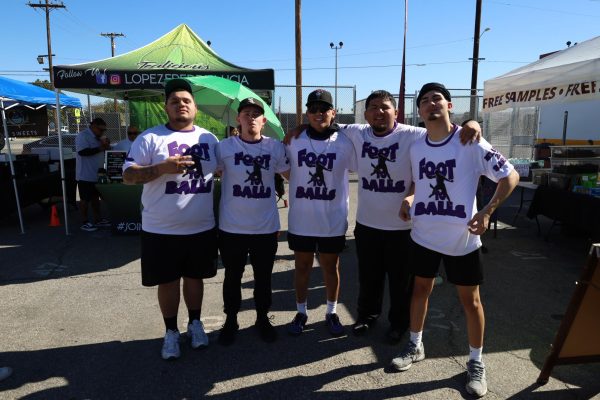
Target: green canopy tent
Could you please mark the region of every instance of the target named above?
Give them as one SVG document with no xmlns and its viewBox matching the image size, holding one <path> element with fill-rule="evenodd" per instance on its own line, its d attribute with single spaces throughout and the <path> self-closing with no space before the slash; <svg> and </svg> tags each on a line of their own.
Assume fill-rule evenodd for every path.
<svg viewBox="0 0 600 400">
<path fill-rule="evenodd" d="M 78 93 L 129 100 L 131 122 L 143 128 L 163 123 L 165 119 L 163 107 L 164 100 L 163 91 L 165 81 L 173 78 L 203 75 L 212 75 L 236 81 L 256 92 L 269 103 L 274 85 L 274 71 L 270 69 L 248 69 L 232 64 L 221 58 L 194 32 L 186 24 L 181 24 L 163 36 L 143 47 L 111 58 L 79 64 L 53 66 L 55 87 Z M 200 114 L 197 121 L 201 125 L 217 132 L 224 132 L 225 127 L 210 117 Z"/>
</svg>

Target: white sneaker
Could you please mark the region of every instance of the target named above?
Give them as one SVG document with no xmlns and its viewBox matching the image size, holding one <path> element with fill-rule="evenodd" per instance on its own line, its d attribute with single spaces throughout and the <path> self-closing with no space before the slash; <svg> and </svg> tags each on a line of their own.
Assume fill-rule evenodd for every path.
<svg viewBox="0 0 600 400">
<path fill-rule="evenodd" d="M 1 381 L 11 376 L 12 372 L 12 368 L 8 367 L 0 367 L 0 381 Z"/>
<path fill-rule="evenodd" d="M 419 361 L 423 360 L 425 357 L 424 346 L 422 341 L 419 346 L 416 346 L 410 339 L 401 352 L 393 359 L 391 363 L 391 367 L 398 371 L 405 371 L 411 368 L 412 364 Z"/>
<path fill-rule="evenodd" d="M 208 336 L 206 334 L 202 322 L 198 320 L 193 320 L 192 324 L 188 324 L 187 335 L 189 339 L 190 337 L 191 343 L 191 348 L 196 349 L 208 346 L 209 342 Z"/>
<path fill-rule="evenodd" d="M 470 360 L 467 364 L 467 380 L 466 389 L 468 393 L 476 397 L 480 397 L 484 396 L 487 392 L 487 383 L 486 379 L 485 366 L 482 362 L 474 360 Z"/>
<path fill-rule="evenodd" d="M 167 331 L 164 338 L 163 346 L 161 351 L 161 355 L 164 360 L 168 360 L 175 359 L 179 358 L 181 354 L 179 344 L 180 334 L 178 331 L 168 330 Z"/>
<path fill-rule="evenodd" d="M 99 230 L 98 229 L 95 225 L 89 222 L 85 222 L 80 228 L 82 230 L 90 232 L 95 231 Z"/>
<path fill-rule="evenodd" d="M 101 219 L 97 222 L 95 224 L 96 227 L 103 227 L 101 228 L 107 227 L 111 227 L 111 223 L 109 220 L 102 218 L 104 219 Z"/>
</svg>

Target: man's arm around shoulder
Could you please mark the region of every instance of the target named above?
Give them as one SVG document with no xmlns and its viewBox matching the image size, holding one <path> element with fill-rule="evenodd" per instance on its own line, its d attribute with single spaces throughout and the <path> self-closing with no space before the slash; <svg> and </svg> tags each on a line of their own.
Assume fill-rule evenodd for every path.
<svg viewBox="0 0 600 400">
<path fill-rule="evenodd" d="M 194 162 L 191 156 L 172 156 L 157 164 L 145 166 L 135 165 L 135 164 L 128 167 L 123 174 L 123 182 L 126 184 L 144 184 L 152 181 L 165 174 L 174 174 L 183 173 L 188 166 L 193 166 Z"/>
</svg>

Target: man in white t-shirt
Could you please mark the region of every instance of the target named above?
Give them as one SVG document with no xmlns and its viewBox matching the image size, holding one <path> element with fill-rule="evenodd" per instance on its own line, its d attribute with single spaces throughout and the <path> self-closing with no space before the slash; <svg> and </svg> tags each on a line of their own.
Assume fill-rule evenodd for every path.
<svg viewBox="0 0 600 400">
<path fill-rule="evenodd" d="M 354 233 L 358 261 L 359 289 L 357 304 L 358 316 L 352 331 L 357 335 L 364 335 L 377 320 L 382 311 L 384 288 L 387 276 L 390 301 L 388 316 L 390 326 L 386 334 L 388 341 L 394 344 L 398 342 L 408 327 L 410 319 L 409 310 L 412 291 L 412 275 L 408 264 L 409 238 L 411 225 L 409 221 L 403 221 L 398 214 L 399 207 L 411 188 L 412 179 L 409 152 L 410 145 L 427 134 L 425 129 L 397 123 L 396 102 L 392 94 L 384 90 L 376 90 L 368 96 L 365 103 L 365 117 L 368 124 L 340 125 L 340 132 L 350 139 L 354 147 L 357 164 L 358 186 L 358 197 L 356 223 Z M 464 143 L 479 136 L 480 127 L 477 122 L 471 120 L 465 130 Z M 291 137 L 297 137 L 301 130 L 288 133 L 286 142 L 291 142 Z"/>
<path fill-rule="evenodd" d="M 79 207 L 82 221 L 81 229 L 85 231 L 95 231 L 100 227 L 110 227 L 110 221 L 101 218 L 100 207 L 100 194 L 95 186 L 98 181 L 98 169 L 102 167 L 104 163 L 104 158 L 105 150 L 110 150 L 110 142 L 104 135 L 107 129 L 105 121 L 101 118 L 95 118 L 91 122 L 88 128 L 78 133 L 75 140 L 76 146 L 76 179 L 79 193 L 80 201 Z M 91 207 L 93 218 L 91 222 L 88 219 L 88 207 Z"/>
<path fill-rule="evenodd" d="M 427 130 L 427 135 L 413 144 L 410 150 L 413 181 L 415 185 L 414 198 L 406 198 L 402 205 L 401 214 L 407 221 L 412 215 L 413 267 L 415 278 L 410 311 L 410 340 L 399 355 L 392 360 L 392 367 L 399 371 L 407 370 L 416 362 L 425 358 L 422 336 L 428 301 L 440 263 L 443 260 L 448 281 L 455 284 L 466 318 L 470 354 L 467 366 L 467 392 L 481 398 L 488 390 L 482 356 L 484 329 L 484 314 L 478 287 L 483 281 L 483 271 L 480 259 L 481 235 L 486 231 L 490 216 L 509 195 L 518 183 L 519 178 L 512 165 L 485 140 L 470 146 L 461 146 L 459 139 L 460 127 L 450 122 L 449 112 L 452 108 L 450 92 L 441 84 L 432 82 L 424 85 L 419 93 L 416 103 Z M 488 204 L 478 212 L 476 206 L 476 191 L 481 174 L 497 182 L 497 189 Z"/>
<path fill-rule="evenodd" d="M 425 129 L 396 123 L 397 110 L 395 98 L 388 91 L 378 90 L 373 92 L 367 97 L 365 105 L 365 117 L 369 125 L 344 125 L 341 130 L 353 143 L 357 158 L 358 190 L 358 198 L 356 224 L 354 231 L 359 273 L 359 291 L 357 303 L 358 318 L 353 326 L 353 332 L 357 335 L 364 335 L 380 316 L 382 310 L 384 287 L 387 279 L 390 302 L 388 317 L 390 325 L 386 335 L 390 343 L 398 343 L 409 324 L 409 308 L 412 285 L 412 276 L 409 269 L 407 255 L 411 223 L 399 218 L 398 213 L 399 206 L 411 188 L 412 179 L 408 151 L 412 143 L 425 135 Z"/>
<path fill-rule="evenodd" d="M 331 95 L 328 91 L 319 89 L 310 93 L 306 102 L 309 126 L 292 142 L 286 148 L 291 167 L 289 181 L 288 245 L 295 255 L 295 266 L 294 283 L 296 298 L 297 313 L 292 322 L 288 324 L 288 332 L 294 336 L 303 333 L 308 317 L 307 312 L 308 287 L 315 254 L 317 252 L 325 283 L 327 306 L 325 321 L 329 331 L 334 336 L 344 335 L 344 328 L 339 319 L 336 310 L 339 293 L 339 253 L 344 249 L 349 203 L 348 170 L 355 170 L 356 161 L 352 144 L 345 136 L 338 133 L 338 126 L 333 123 L 335 112 Z"/>
<path fill-rule="evenodd" d="M 267 121 L 264 115 L 264 105 L 259 99 L 248 98 L 241 101 L 238 110 L 237 121 L 240 127 L 240 133 L 236 136 L 232 136 L 220 142 L 217 148 L 218 170 L 222 173 L 219 218 L 219 248 L 225 271 L 223 286 L 224 311 L 227 315 L 225 323 L 219 334 L 219 344 L 228 345 L 233 343 L 239 328 L 237 316 L 241 306 L 241 282 L 248 257 L 252 266 L 254 277 L 254 299 L 256 311 L 256 327 L 261 338 L 266 342 L 274 342 L 277 337 L 277 332 L 270 322 L 268 315 L 271 305 L 271 277 L 278 244 L 278 232 L 280 228 L 279 215 L 276 202 L 275 183 L 275 173 L 282 173 L 287 176 L 289 165 L 284 146 L 279 140 L 260 135 Z"/>
<path fill-rule="evenodd" d="M 135 140 L 139 134 L 139 130 L 138 130 L 137 126 L 131 125 L 127 128 L 127 138 L 120 141 L 112 148 L 112 150 L 129 152 L 132 144 Z"/>
<path fill-rule="evenodd" d="M 214 277 L 216 273 L 217 247 L 217 235 L 213 210 L 213 174 L 217 165 L 216 154 L 217 138 L 211 133 L 193 124 L 197 111 L 191 86 L 185 79 L 174 79 L 167 82 L 165 89 L 165 108 L 169 123 L 151 128 L 142 133 L 133 143 L 123 168 L 124 183 L 144 185 L 142 196 L 142 230 L 141 243 L 142 285 L 147 286 L 158 286 L 158 300 L 166 329 L 161 355 L 165 360 L 179 358 L 180 353 L 177 317 L 180 299 L 180 286 L 183 279 L 183 295 L 188 311 L 187 335 L 194 349 L 208 346 L 208 339 L 200 319 L 204 288 L 203 279 Z"/>
</svg>

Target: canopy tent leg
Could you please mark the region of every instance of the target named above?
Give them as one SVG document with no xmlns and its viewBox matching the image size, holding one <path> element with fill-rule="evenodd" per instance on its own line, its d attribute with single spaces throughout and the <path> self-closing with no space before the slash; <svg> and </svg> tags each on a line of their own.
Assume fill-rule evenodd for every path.
<svg viewBox="0 0 600 400">
<path fill-rule="evenodd" d="M 6 117 L 4 105 L 4 101 L 0 100 L 0 105 L 3 124 L 4 134 L 6 142 L 12 179 L 15 196 L 16 203 L 20 226 L 21 234 L 25 234 L 23 220 L 18 191 L 13 161 L 10 141 L 8 135 L 8 130 Z"/>
<path fill-rule="evenodd" d="M 511 118 L 510 129 L 508 139 L 509 139 L 508 143 L 509 149 L 508 154 L 508 158 L 513 158 L 514 156 L 513 137 L 516 131 L 518 119 L 519 117 L 519 108 L 517 108 L 513 107 L 511 113 Z"/>
<path fill-rule="evenodd" d="M 70 235 L 69 229 L 68 216 L 67 199 L 65 177 L 64 161 L 63 152 L 62 133 L 60 129 L 58 131 L 59 155 L 60 164 L 61 180 L 62 190 L 63 204 L 65 223 L 65 231 L 66 235 Z M 60 102 L 59 93 L 58 89 L 55 89 L 56 103 L 56 126 L 59 127 L 61 126 L 60 111 Z"/>
</svg>

